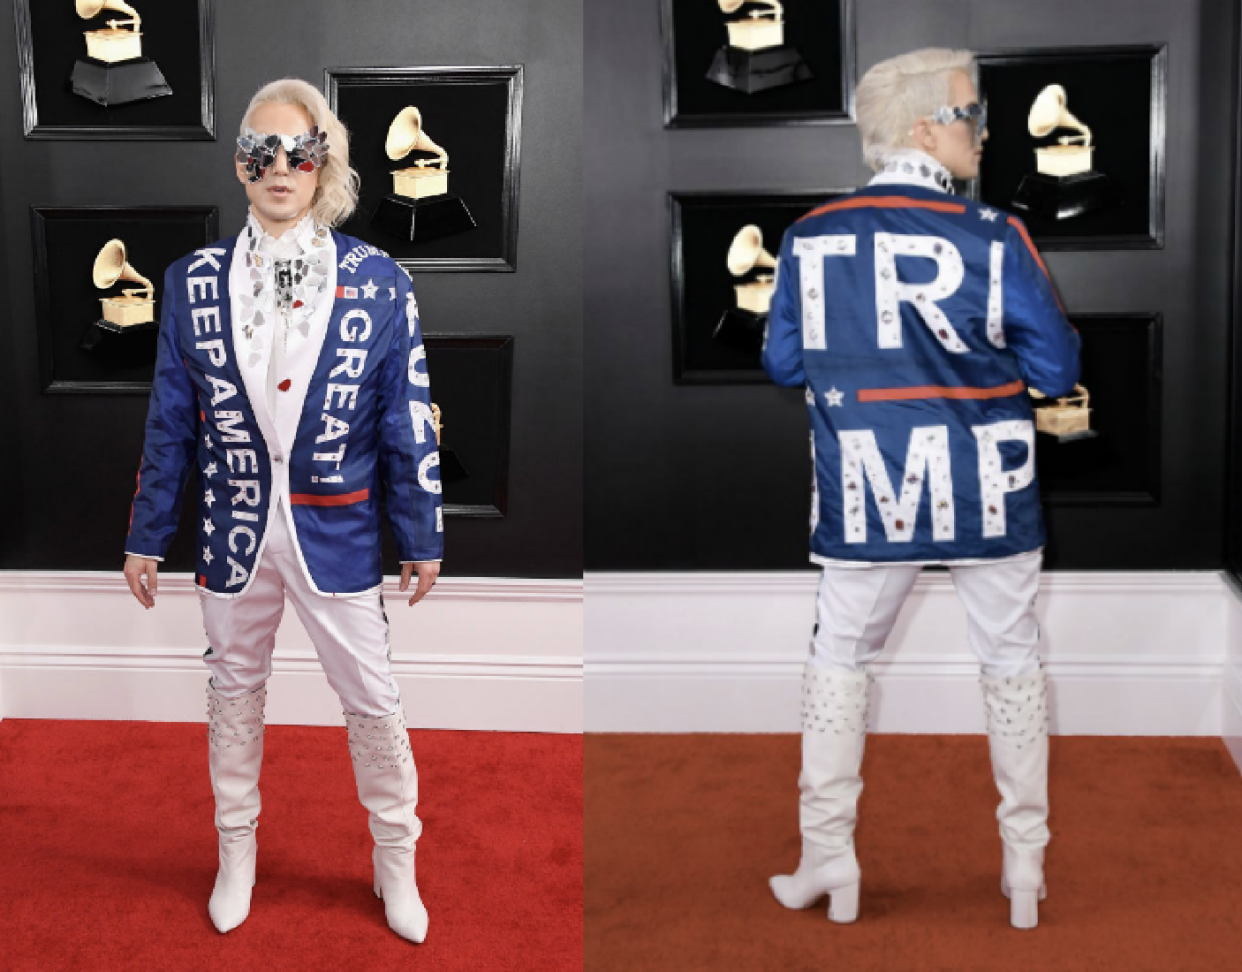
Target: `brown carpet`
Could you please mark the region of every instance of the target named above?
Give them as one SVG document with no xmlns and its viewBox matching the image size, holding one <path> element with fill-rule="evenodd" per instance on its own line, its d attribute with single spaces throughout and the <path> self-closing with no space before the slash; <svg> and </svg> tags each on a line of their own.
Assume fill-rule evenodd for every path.
<svg viewBox="0 0 1242 972">
<path fill-rule="evenodd" d="M 806 911 L 785 911 L 766 886 L 769 874 L 792 871 L 798 859 L 797 800 L 799 738 L 791 735 L 591 735 L 586 736 L 585 968 L 591 972 L 650 970 L 747 970 L 1021 972 L 1028 970 L 1150 972 L 1242 969 L 1242 778 L 1219 738 L 1051 737 L 1049 844 L 1045 870 L 1049 892 L 1036 930 L 1013 930 L 1000 888 L 1001 846 L 995 812 L 999 799 L 992 780 L 985 736 L 870 735 L 867 740 L 856 842 L 863 877 L 859 920 L 848 926 L 826 920 L 827 900 Z"/>
</svg>

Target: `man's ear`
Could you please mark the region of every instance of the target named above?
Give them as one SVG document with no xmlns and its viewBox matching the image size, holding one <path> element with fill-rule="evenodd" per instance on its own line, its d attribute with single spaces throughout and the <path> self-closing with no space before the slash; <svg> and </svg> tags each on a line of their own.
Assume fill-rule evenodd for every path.
<svg viewBox="0 0 1242 972">
<path fill-rule="evenodd" d="M 921 117 L 910 130 L 913 142 L 916 147 L 925 151 L 935 150 L 936 144 L 936 135 L 931 125 L 927 119 Z"/>
</svg>

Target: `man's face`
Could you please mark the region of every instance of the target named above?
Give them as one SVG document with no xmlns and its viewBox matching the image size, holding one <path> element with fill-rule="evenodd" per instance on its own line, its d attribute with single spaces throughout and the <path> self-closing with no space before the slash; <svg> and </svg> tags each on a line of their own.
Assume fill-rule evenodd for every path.
<svg viewBox="0 0 1242 972">
<path fill-rule="evenodd" d="M 956 179 L 969 180 L 977 177 L 984 144 L 989 135 L 986 126 L 980 137 L 976 140 L 976 122 L 972 119 L 959 119 L 947 124 L 929 124 L 926 130 L 927 142 L 924 149 L 945 166 Z M 978 101 L 978 96 L 973 81 L 967 73 L 959 70 L 951 72 L 950 105 L 964 108 Z"/>
<path fill-rule="evenodd" d="M 316 189 L 319 183 L 319 168 L 309 173 L 290 168 L 285 150 L 281 145 L 277 150 L 275 160 L 265 171 L 262 178 L 254 182 L 249 181 L 244 163 L 234 161 L 238 179 L 245 186 L 247 195 L 253 208 L 270 223 L 297 222 L 309 209 Z M 303 109 L 297 106 L 280 104 L 265 104 L 255 109 L 249 126 L 259 133 L 296 136 L 310 130 L 314 123 Z"/>
</svg>

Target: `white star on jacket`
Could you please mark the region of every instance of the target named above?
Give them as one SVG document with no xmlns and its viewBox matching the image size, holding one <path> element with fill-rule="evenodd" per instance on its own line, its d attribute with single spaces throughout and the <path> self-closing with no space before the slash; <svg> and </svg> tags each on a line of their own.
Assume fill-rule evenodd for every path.
<svg viewBox="0 0 1242 972">
<path fill-rule="evenodd" d="M 994 222 L 999 215 L 999 211 L 989 208 L 984 208 L 979 211 L 980 216 L 984 221 Z"/>
<path fill-rule="evenodd" d="M 844 393 L 838 390 L 834 387 L 824 394 L 829 407 L 843 407 Z"/>
<path fill-rule="evenodd" d="M 364 299 L 373 299 L 378 291 L 378 287 L 373 282 L 373 280 L 368 279 L 367 283 L 361 288 Z"/>
</svg>

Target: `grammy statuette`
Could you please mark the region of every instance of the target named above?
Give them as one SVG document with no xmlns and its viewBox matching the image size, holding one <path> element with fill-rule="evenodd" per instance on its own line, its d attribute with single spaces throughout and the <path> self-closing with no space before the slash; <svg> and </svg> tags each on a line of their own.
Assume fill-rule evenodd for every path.
<svg viewBox="0 0 1242 972">
<path fill-rule="evenodd" d="M 1025 175 L 1011 204 L 1017 209 L 1050 219 L 1063 220 L 1105 208 L 1119 200 L 1109 177 L 1093 170 L 1093 147 L 1091 130 L 1066 109 L 1066 89 L 1054 83 L 1044 88 L 1033 103 L 1028 118 L 1028 130 L 1033 137 L 1044 138 L 1060 127 L 1079 130 L 1079 135 L 1059 137 L 1056 144 L 1035 148 L 1037 172 Z"/>
<path fill-rule="evenodd" d="M 760 273 L 754 279 L 735 285 L 735 306 L 725 311 L 713 332 L 713 338 L 725 344 L 757 357 L 761 353 L 764 330 L 776 280 L 773 274 Z M 735 234 L 727 255 L 728 268 L 735 277 L 743 277 L 757 268 L 775 268 L 777 264 L 775 257 L 763 247 L 762 232 L 758 226 L 749 223 Z"/>
<path fill-rule="evenodd" d="M 76 60 L 70 79 L 72 92 L 105 107 L 120 105 L 169 95 L 173 92 L 157 65 L 142 54 L 141 18 L 136 10 L 122 0 L 76 0 L 76 11 L 80 18 L 88 20 L 107 10 L 130 14 L 128 19 L 108 19 L 106 28 L 84 31 L 88 56 Z"/>
<path fill-rule="evenodd" d="M 392 171 L 394 192 L 381 200 L 371 218 L 370 225 L 384 232 L 412 242 L 424 242 L 468 231 L 477 225 L 462 199 L 449 191 L 448 153 L 423 131 L 421 111 L 415 106 L 407 106 L 390 123 L 384 149 L 390 159 L 399 160 L 414 151 L 434 152 L 436 159 L 415 159 L 410 167 Z"/>
<path fill-rule="evenodd" d="M 785 43 L 785 25 L 783 7 L 779 0 L 757 0 L 770 9 L 750 11 L 749 16 L 726 22 L 728 43 L 717 50 L 706 77 L 715 83 L 748 94 L 812 79 L 814 75 L 793 46 Z M 745 0 L 716 0 L 724 14 L 733 14 L 741 8 Z"/>
</svg>

